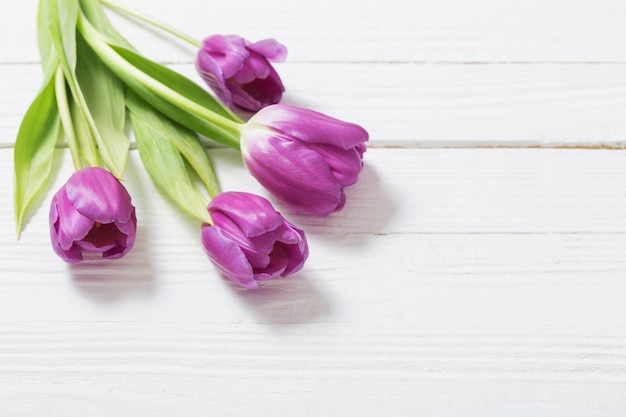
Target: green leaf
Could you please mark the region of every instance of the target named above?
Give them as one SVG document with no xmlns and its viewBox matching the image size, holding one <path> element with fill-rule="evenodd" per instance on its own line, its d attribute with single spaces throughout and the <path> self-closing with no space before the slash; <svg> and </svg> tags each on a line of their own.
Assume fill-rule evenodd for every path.
<svg viewBox="0 0 626 417">
<path fill-rule="evenodd" d="M 209 138 L 232 147 L 238 149 L 238 135 L 217 125 L 207 118 L 202 117 L 185 109 L 181 105 L 171 98 L 170 92 L 162 93 L 155 91 L 163 87 L 171 90 L 197 106 L 236 122 L 233 116 L 228 116 L 221 104 L 215 105 L 218 101 L 192 81 L 165 67 L 150 61 L 130 51 L 120 47 L 111 46 L 115 53 L 137 71 L 148 77 L 158 85 L 156 88 L 149 86 L 134 74 L 123 71 L 116 71 L 117 75 L 132 89 L 146 101 L 162 113 L 184 126 Z M 115 67 L 109 66 L 115 71 Z"/>
<path fill-rule="evenodd" d="M 15 171 L 14 194 L 14 205 L 18 238 L 21 232 L 26 214 L 33 202 L 40 193 L 51 173 L 54 149 L 60 133 L 60 124 L 58 110 L 56 106 L 55 87 L 55 79 L 51 78 L 32 103 L 26 113 L 19 128 L 14 151 L 14 167 Z"/>
<path fill-rule="evenodd" d="M 75 70 L 76 62 L 76 27 L 79 10 L 79 5 L 78 0 L 47 0 L 48 5 L 44 9 L 47 13 L 47 22 L 49 29 L 52 43 L 67 75 Z M 42 20 L 45 20 L 45 16 Z"/>
<path fill-rule="evenodd" d="M 77 40 L 77 47 L 78 57 L 76 69 L 76 76 L 77 82 L 95 126 L 94 136 L 105 164 L 118 178 L 124 172 L 127 160 L 129 148 L 129 142 L 125 132 L 125 98 L 124 85 L 102 62 L 83 40 L 82 36 L 78 33 Z"/>
<path fill-rule="evenodd" d="M 169 135 L 168 138 L 195 172 L 198 177 L 204 184 L 209 194 L 212 198 L 219 194 L 220 190 L 213 166 L 208 154 L 204 146 L 196 134 L 192 131 L 170 120 L 166 122 L 176 126 L 180 133 L 177 135 Z"/>
<path fill-rule="evenodd" d="M 38 46 L 40 54 L 42 67 L 44 71 L 44 84 L 45 86 L 55 72 L 59 62 L 58 57 L 55 52 L 54 46 L 52 42 L 51 34 L 49 26 L 49 12 L 50 2 L 47 0 L 40 0 L 38 8 L 37 25 L 37 36 Z"/>
<path fill-rule="evenodd" d="M 119 32 L 114 27 L 106 15 L 100 1 L 96 0 L 79 0 L 81 8 L 85 16 L 89 21 L 101 34 L 109 39 L 109 43 L 115 44 L 132 50 L 133 48 Z"/>
<path fill-rule="evenodd" d="M 62 69 L 58 67 L 56 72 L 55 81 L 55 91 L 57 106 L 62 127 L 71 153 L 74 169 L 77 170 L 83 166 L 79 150 L 78 138 L 82 138 L 82 134 L 77 138 L 76 130 L 74 126 L 73 119 L 74 118 L 67 92 L 67 85 L 65 76 Z M 82 114 L 79 115 L 82 119 Z"/>
<path fill-rule="evenodd" d="M 220 102 L 191 80 L 163 66 L 146 59 L 128 49 L 109 43 L 89 22 L 84 15 L 79 15 L 78 27 L 87 42 L 108 67 L 130 88 L 155 108 L 172 119 L 194 131 L 233 148 L 239 149 L 239 136 L 240 128 L 243 122 Z"/>
<path fill-rule="evenodd" d="M 72 97 L 69 101 L 76 104 L 72 109 L 72 127 L 67 122 L 67 118 L 62 119 L 66 132 L 76 131 L 76 140 L 68 142 L 69 146 L 81 146 L 80 153 L 89 164 L 93 165 L 98 158 L 94 157 L 92 141 L 96 142 L 98 151 L 105 165 L 118 179 L 122 179 L 127 159 L 129 145 L 124 133 L 125 111 L 123 85 L 96 57 L 78 34 L 76 28 L 79 11 L 79 0 L 50 0 L 46 7 L 48 23 L 52 43 L 64 72 Z M 89 127 L 90 133 L 85 130 L 85 126 Z M 78 153 L 73 149 L 73 155 Z"/>
<path fill-rule="evenodd" d="M 83 111 L 80 106 L 72 96 L 69 105 L 70 103 L 70 117 L 68 127 L 66 121 L 62 119 L 65 133 L 69 143 L 73 140 L 80 157 L 89 166 L 103 166 L 99 155 L 96 140 L 94 136 L 89 123 Z M 71 135 L 74 136 L 70 139 Z"/>
<path fill-rule="evenodd" d="M 174 143 L 181 137 L 195 135 L 193 132 L 164 117 L 157 112 L 148 104 L 132 92 L 127 95 L 127 104 L 129 108 L 131 123 L 142 162 L 147 171 L 160 190 L 168 196 L 184 211 L 206 223 L 213 223 L 207 209 L 207 198 L 199 191 L 190 178 L 184 159 Z"/>
<path fill-rule="evenodd" d="M 124 59 L 132 65 L 141 71 L 165 86 L 175 86 L 176 91 L 188 99 L 210 110 L 211 111 L 236 122 L 241 122 L 241 119 L 226 107 L 217 99 L 210 94 L 196 83 L 182 75 L 164 66 L 150 60 L 128 49 L 115 45 L 111 45 L 114 50 Z"/>
</svg>

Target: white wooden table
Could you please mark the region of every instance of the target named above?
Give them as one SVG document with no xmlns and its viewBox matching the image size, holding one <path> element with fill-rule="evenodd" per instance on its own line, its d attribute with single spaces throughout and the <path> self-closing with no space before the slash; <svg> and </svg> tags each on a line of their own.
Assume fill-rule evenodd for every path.
<svg viewBox="0 0 626 417">
<path fill-rule="evenodd" d="M 198 223 L 177 210 L 155 190 L 133 149 L 126 176 L 140 219 L 136 248 L 122 261 L 68 266 L 55 256 L 49 244 L 47 214 L 50 197 L 72 172 L 68 150 L 58 150 L 58 172 L 39 209 L 32 214 L 20 241 L 15 240 L 13 216 L 13 146 L 20 120 L 42 83 L 35 32 L 36 1 L 4 1 L 0 15 L 0 416 L 398 416 L 626 416 L 626 151 L 626 3 L 620 0 L 385 1 L 287 0 L 204 2 L 193 0 L 129 0 L 125 2 L 200 38 L 213 33 L 236 33 L 254 41 L 272 36 L 289 46 L 288 62 L 276 65 L 288 89 L 284 100 L 364 125 L 372 135 L 360 183 L 349 189 L 346 209 L 325 219 L 286 215 L 307 231 L 312 256 L 302 272 L 291 278 L 270 283 L 261 291 L 242 290 L 220 276 L 205 256 L 198 239 Z M 184 44 L 112 14 L 116 26 L 142 53 L 197 80 L 192 63 L 195 52 Z M 211 151 L 224 189 L 264 192 L 244 170 L 237 153 L 219 149 Z"/>
</svg>

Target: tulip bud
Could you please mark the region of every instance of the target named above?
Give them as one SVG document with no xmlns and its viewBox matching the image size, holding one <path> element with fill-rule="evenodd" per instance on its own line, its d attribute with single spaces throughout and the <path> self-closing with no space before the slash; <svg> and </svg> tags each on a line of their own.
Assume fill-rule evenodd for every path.
<svg viewBox="0 0 626 417">
<path fill-rule="evenodd" d="M 287 51 L 285 47 L 273 39 L 267 39 L 254 43 L 250 43 L 241 37 L 233 35 L 226 36 L 214 35 L 204 40 L 197 55 L 196 67 L 200 75 L 223 103 L 232 108 L 234 104 L 246 110 L 256 111 L 268 105 L 278 103 L 282 97 L 284 87 L 279 76 L 269 61 L 280 62 L 285 60 Z"/>
<path fill-rule="evenodd" d="M 50 210 L 50 232 L 53 249 L 62 259 L 69 263 L 82 262 L 84 253 L 100 253 L 104 259 L 115 259 L 123 257 L 133 246 L 136 233 L 136 220 L 135 209 L 131 202 L 131 197 L 118 180 L 109 172 L 102 168 L 88 167 L 75 172 L 53 197 Z"/>
<path fill-rule="evenodd" d="M 242 157 L 250 173 L 271 193 L 296 213 L 309 213 L 320 217 L 343 208 L 346 200 L 343 188 L 355 184 L 363 166 L 363 154 L 366 150 L 365 143 L 368 139 L 368 133 L 361 126 L 341 121 L 308 109 L 279 104 L 264 108 L 252 117 L 242 129 L 241 138 Z"/>
<path fill-rule="evenodd" d="M 308 246 L 304 232 L 283 218 L 264 197 L 242 192 L 225 192 L 213 199 L 208 206 L 208 210 L 213 220 L 213 226 L 206 223 L 201 227 L 201 240 L 210 259 L 219 270 L 228 278 L 248 288 L 259 288 L 257 281 L 266 280 L 278 277 L 285 277 L 298 271 L 302 268 L 308 256 Z"/>
</svg>

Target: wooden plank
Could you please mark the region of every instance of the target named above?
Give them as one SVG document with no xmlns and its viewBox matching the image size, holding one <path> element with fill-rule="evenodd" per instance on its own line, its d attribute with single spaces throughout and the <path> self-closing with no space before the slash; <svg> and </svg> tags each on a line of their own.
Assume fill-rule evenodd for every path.
<svg viewBox="0 0 626 417">
<path fill-rule="evenodd" d="M 626 233 L 626 152 L 601 150 L 495 149 L 447 150 L 371 149 L 365 155 L 365 168 L 358 184 L 347 189 L 348 202 L 344 210 L 324 218 L 301 215 L 289 215 L 277 201 L 276 206 L 297 223 L 316 234 L 465 233 Z M 132 150 L 127 177 L 127 186 L 136 199 L 140 217 L 145 219 L 147 225 L 164 217 L 177 217 L 175 209 L 159 199 L 136 153 Z M 239 190 L 265 194 L 263 190 L 244 169 L 239 154 L 226 150 L 213 150 L 212 154 L 224 190 Z M 0 154 L 1 190 L 6 202 L 0 206 L 0 220 L 3 230 L 13 231 L 12 198 L 12 149 L 1 149 Z M 66 151 L 57 175 L 43 205 L 47 204 L 54 190 L 61 186 L 73 169 Z M 43 210 L 34 215 L 24 237 L 37 236 L 47 230 L 47 213 Z"/>
<path fill-rule="evenodd" d="M 626 233 L 626 191 L 623 186 L 626 176 L 626 153 L 622 151 L 584 150 L 491 149 L 479 150 L 429 150 L 371 149 L 366 154 L 364 171 L 358 184 L 347 189 L 348 202 L 345 209 L 326 218 L 286 214 L 313 233 L 332 234 L 449 233 Z M 127 175 L 129 191 L 137 194 L 137 203 L 149 223 L 164 215 L 172 215 L 167 204 L 154 204 L 155 192 L 151 185 L 149 192 L 142 188 L 151 183 L 134 150 Z M 245 170 L 238 154 L 227 150 L 212 151 L 223 189 L 248 191 L 263 194 L 263 190 Z M 0 206 L 3 230 L 12 230 L 12 149 L 4 149 L 0 151 L 2 179 L 1 190 L 8 202 Z M 58 174 L 44 204 L 71 173 L 70 155 L 65 154 Z M 41 212 L 32 219 L 34 229 L 46 230 L 47 214 Z M 285 209 L 277 202 L 277 208 Z"/>
<path fill-rule="evenodd" d="M 468 415 L 497 416 L 512 409 L 520 415 L 570 413 L 616 417 L 624 412 L 626 329 L 623 325 L 626 263 L 623 258 L 626 235 L 624 229 L 605 227 L 623 217 L 624 152 L 618 151 L 524 150 L 416 150 L 374 149 L 367 152 L 368 169 L 354 198 L 363 213 L 332 217 L 324 224 L 303 224 L 310 239 L 311 257 L 304 270 L 292 278 L 271 282 L 260 293 L 241 290 L 220 277 L 201 251 L 196 225 L 158 197 L 147 181 L 132 151 L 127 183 L 138 207 L 140 226 L 137 247 L 122 261 L 68 266 L 57 259 L 49 247 L 45 204 L 33 217 L 21 241 L 13 240 L 10 204 L 0 205 L 0 318 L 0 399 L 8 415 L 85 415 L 102 416 L 138 407 L 144 415 L 162 416 L 180 413 L 193 416 L 217 409 L 224 415 L 277 415 L 306 405 L 308 415 L 326 415 L 347 407 L 359 415 L 381 416 L 390 410 L 399 415 L 427 414 L 454 415 L 461 409 Z M 213 151 L 225 188 L 256 189 L 230 151 Z M 559 226 L 558 215 L 572 228 L 561 233 L 554 228 L 519 228 L 516 233 L 491 232 L 493 217 L 516 226 L 544 221 L 546 226 Z M 10 196 L 10 150 L 0 150 L 0 196 Z M 55 186 L 61 183 L 72 167 L 64 154 Z M 366 207 L 383 198 L 395 209 L 375 211 Z M 448 229 L 429 230 L 428 222 L 438 222 Z M 388 217 L 385 228 L 379 222 L 381 213 Z M 600 230 L 588 230 L 589 225 L 606 226 Z"/>
<path fill-rule="evenodd" d="M 51 415 L 78 415 L 89 410 L 88 415 L 101 416 L 141 408 L 139 415 L 165 416 L 181 413 L 196 417 L 216 408 L 224 415 L 254 414 L 267 417 L 306 406 L 306 415 L 320 415 L 346 408 L 358 415 L 375 416 L 390 410 L 405 417 L 415 412 L 428 412 L 450 417 L 460 409 L 471 415 L 498 416 L 506 409 L 520 414 L 560 415 L 566 411 L 585 416 L 618 416 L 623 410 L 624 382 L 616 375 L 624 365 L 624 339 L 522 335 L 482 335 L 459 337 L 428 333 L 396 334 L 373 330 L 368 338 L 351 326 L 294 326 L 281 332 L 268 328 L 253 332 L 243 325 L 222 327 L 209 324 L 193 325 L 185 323 L 44 323 L 6 325 L 1 335 L 3 343 L 0 359 L 3 407 L 10 415 L 22 416 L 47 410 L 55 410 Z M 36 401 L 30 395 L 38 393 Z"/>
<path fill-rule="evenodd" d="M 438 150 L 370 149 L 365 158 L 365 168 L 359 183 L 347 190 L 348 202 L 345 210 L 323 219 L 306 216 L 292 216 L 295 222 L 316 233 L 335 234 L 358 233 L 598 233 L 623 233 L 626 229 L 626 190 L 623 185 L 626 178 L 626 154 L 622 151 L 596 150 L 512 149 Z M 243 189 L 263 193 L 261 188 L 241 174 L 241 165 L 237 155 L 233 152 L 230 160 L 224 155 L 215 158 L 225 189 Z"/>
<path fill-rule="evenodd" d="M 495 4 L 489 1 L 431 1 L 409 2 L 402 0 L 390 0 L 382 4 L 378 2 L 320 0 L 314 3 L 294 3 L 288 0 L 225 2 L 217 6 L 211 4 L 201 5 L 194 0 L 182 0 L 172 3 L 143 0 L 129 0 L 124 3 L 171 24 L 199 39 L 214 33 L 236 33 L 253 40 L 273 37 L 285 43 L 290 49 L 290 60 L 294 62 L 352 62 L 356 61 L 383 62 L 626 62 L 626 45 L 621 40 L 626 38 L 626 8 L 621 0 L 585 0 L 574 2 L 563 0 L 500 1 Z M 3 44 L 5 51 L 0 58 L 0 62 L 30 62 L 38 60 L 35 37 L 37 1 L 7 3 L 0 18 L 0 35 L 2 39 L 16 39 L 20 41 Z M 112 15 L 117 27 L 143 52 L 155 59 L 169 62 L 190 61 L 194 53 L 193 48 Z"/>
<path fill-rule="evenodd" d="M 310 233 L 312 259 L 297 277 L 273 283 L 262 293 L 240 291 L 219 277 L 199 249 L 194 223 L 182 221 L 146 187 L 142 187 L 141 236 L 136 250 L 120 262 L 69 268 L 54 257 L 46 241 L 44 213 L 39 213 L 20 243 L 11 242 L 2 223 L 0 307 L 0 398 L 8 415 L 33 415 L 52 408 L 58 416 L 84 412 L 87 403 L 91 415 L 106 415 L 125 408 L 139 407 L 153 416 L 170 415 L 179 407 L 194 416 L 210 408 L 245 414 L 265 403 L 259 415 L 284 412 L 306 403 L 311 416 L 347 407 L 361 415 L 381 415 L 387 407 L 402 415 L 406 410 L 455 414 L 455 410 L 498 416 L 514 404 L 520 415 L 561 413 L 570 410 L 592 414 L 601 406 L 603 416 L 618 416 L 624 409 L 624 304 L 626 264 L 622 258 L 625 234 L 440 234 L 340 235 Z M 232 387 L 268 385 L 272 388 L 243 393 Z"/>
<path fill-rule="evenodd" d="M 626 241 L 624 234 L 573 235 L 569 234 L 478 234 L 351 236 L 309 234 L 311 257 L 303 270 L 293 277 L 266 283 L 262 292 L 246 291 L 220 276 L 200 248 L 197 230 L 169 216 L 161 218 L 163 227 L 143 222 L 136 248 L 122 260 L 109 262 L 93 261 L 70 267 L 57 258 L 50 248 L 47 234 L 30 235 L 17 244 L 3 236 L 2 271 L 0 294 L 0 327 L 13 322 L 59 322 L 181 323 L 210 324 L 221 335 L 230 325 L 234 334 L 260 331 L 258 326 L 277 326 L 276 332 L 290 324 L 325 324 L 338 330 L 354 325 L 363 339 L 374 333 L 391 331 L 416 338 L 423 333 L 462 337 L 487 335 L 599 337 L 609 343 L 611 336 L 621 347 L 626 341 L 626 329 L 623 325 L 626 263 L 621 255 Z"/>
<path fill-rule="evenodd" d="M 574 146 L 624 148 L 626 140 L 626 65 L 429 65 L 407 64 L 291 64 L 282 64 L 280 70 L 287 88 L 284 102 L 312 108 L 342 119 L 362 124 L 369 130 L 371 137 L 370 146 L 427 147 L 549 147 Z M 0 88 L 4 93 L 0 98 L 0 146 L 9 146 L 14 142 L 21 119 L 38 90 L 42 75 L 38 65 L 0 65 Z M 173 68 L 203 85 L 192 65 L 174 65 Z"/>
<path fill-rule="evenodd" d="M 6 3 L 0 15 L 0 34 L 4 40 L 0 61 L 0 274 L 0 414 L 13 417 L 164 416 L 378 416 L 501 417 L 543 416 L 622 417 L 626 414 L 626 259 L 626 154 L 624 150 L 626 97 L 626 4 L 619 0 L 501 0 L 389 2 L 319 0 L 307 3 L 278 0 L 201 4 L 194 0 L 164 1 L 123 0 L 200 38 L 209 29 L 258 39 L 275 36 L 290 48 L 289 62 L 277 66 L 287 86 L 285 102 L 310 107 L 366 126 L 372 137 L 359 184 L 349 188 L 347 208 L 324 219 L 285 214 L 308 233 L 311 255 L 304 269 L 292 278 L 267 282 L 261 291 L 245 291 L 223 278 L 209 262 L 199 243 L 198 222 L 184 215 L 156 191 L 142 167 L 136 150 L 132 150 L 125 182 L 138 209 L 139 231 L 135 249 L 123 260 L 66 265 L 55 256 L 48 241 L 48 206 L 52 194 L 73 171 L 66 148 L 57 151 L 56 173 L 39 209 L 32 214 L 20 241 L 15 241 L 13 217 L 13 143 L 22 115 L 39 88 L 40 74 L 35 38 L 36 1 Z M 195 78 L 192 48 L 112 15 L 119 28 L 147 55 Z M 210 149 L 224 189 L 265 193 L 245 171 L 237 153 L 222 149 Z M 595 149 L 536 149 L 532 147 L 586 147 Z"/>
</svg>

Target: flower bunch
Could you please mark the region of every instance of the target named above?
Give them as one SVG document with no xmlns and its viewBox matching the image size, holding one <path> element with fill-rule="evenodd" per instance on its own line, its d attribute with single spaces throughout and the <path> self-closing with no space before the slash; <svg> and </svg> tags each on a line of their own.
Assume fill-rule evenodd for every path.
<svg viewBox="0 0 626 417">
<path fill-rule="evenodd" d="M 280 104 L 285 87 L 271 63 L 284 61 L 287 48 L 271 38 L 254 43 L 234 35 L 213 35 L 200 42 L 165 24 L 109 0 L 39 0 L 38 41 L 44 72 L 43 86 L 24 116 L 15 145 L 15 207 L 18 236 L 23 227 L 24 219 L 51 174 L 53 152 L 60 139 L 69 147 L 75 172 L 53 197 L 50 209 L 50 233 L 53 249 L 65 262 L 81 262 L 87 254 L 108 259 L 122 258 L 132 248 L 137 231 L 137 214 L 122 180 L 129 151 L 127 117 L 143 164 L 155 184 L 184 211 L 199 220 L 201 241 L 211 261 L 228 278 L 248 288 L 259 288 L 258 281 L 291 275 L 301 269 L 309 254 L 305 233 L 278 213 L 266 198 L 248 193 L 220 190 L 216 173 L 200 135 L 241 152 L 245 168 L 268 192 L 294 212 L 325 216 L 344 207 L 346 197 L 343 189 L 355 183 L 362 169 L 368 134 L 362 127 L 304 108 Z M 210 90 L 140 54 L 110 23 L 102 6 L 110 7 L 152 24 L 194 44 L 198 50 L 194 65 Z M 247 122 L 243 120 L 238 111 L 254 112 Z M 191 177 L 200 178 L 200 187 Z"/>
</svg>

